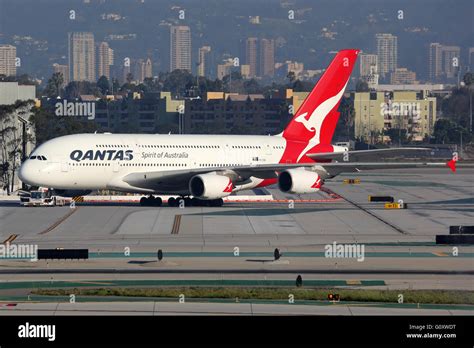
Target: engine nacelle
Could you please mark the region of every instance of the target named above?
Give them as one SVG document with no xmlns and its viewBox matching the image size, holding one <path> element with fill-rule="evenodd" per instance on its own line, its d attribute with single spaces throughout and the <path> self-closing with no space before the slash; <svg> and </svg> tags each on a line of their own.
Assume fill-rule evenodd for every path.
<svg viewBox="0 0 474 348">
<path fill-rule="evenodd" d="M 230 195 L 233 189 L 233 185 L 231 179 L 225 176 L 209 173 L 207 174 L 200 174 L 192 177 L 189 183 L 189 188 L 191 195 L 197 198 L 205 200 L 210 200 L 222 198 Z"/>
<path fill-rule="evenodd" d="M 289 169 L 280 173 L 278 178 L 278 182 L 279 188 L 282 192 L 287 193 L 298 194 L 311 193 L 316 192 L 320 190 L 322 184 L 322 180 L 318 174 L 314 172 L 301 169 Z"/>
</svg>

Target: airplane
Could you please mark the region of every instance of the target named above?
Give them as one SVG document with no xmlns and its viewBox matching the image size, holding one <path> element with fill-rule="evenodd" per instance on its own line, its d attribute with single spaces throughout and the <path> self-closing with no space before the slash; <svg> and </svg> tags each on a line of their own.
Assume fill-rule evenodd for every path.
<svg viewBox="0 0 474 348">
<path fill-rule="evenodd" d="M 156 195 L 179 196 L 168 198 L 168 206 L 195 205 L 222 206 L 224 198 L 234 192 L 277 184 L 282 192 L 296 194 L 312 193 L 321 189 L 325 179 L 344 173 L 375 169 L 427 167 L 445 166 L 445 163 L 370 163 L 347 161 L 347 157 L 360 159 L 366 156 L 403 153 L 421 150 L 417 148 L 396 148 L 350 151 L 346 147 L 332 145 L 331 141 L 339 118 L 338 108 L 359 52 L 357 49 L 346 49 L 338 52 L 324 73 L 281 134 L 273 136 L 233 135 L 114 134 L 79 134 L 63 136 L 49 140 L 37 147 L 19 169 L 19 178 L 26 184 L 63 190 L 86 191 L 105 189 L 144 194 L 139 203 L 145 206 L 162 206 L 162 199 Z"/>
</svg>

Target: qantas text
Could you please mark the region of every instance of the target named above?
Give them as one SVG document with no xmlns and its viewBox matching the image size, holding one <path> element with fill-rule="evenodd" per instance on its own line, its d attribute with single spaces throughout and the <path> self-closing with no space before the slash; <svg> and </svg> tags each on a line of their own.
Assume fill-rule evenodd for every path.
<svg viewBox="0 0 474 348">
<path fill-rule="evenodd" d="M 70 155 L 70 159 L 79 162 L 85 160 L 128 160 L 128 161 L 133 159 L 133 151 L 131 150 L 88 150 L 84 152 L 81 150 L 73 150 Z"/>
</svg>

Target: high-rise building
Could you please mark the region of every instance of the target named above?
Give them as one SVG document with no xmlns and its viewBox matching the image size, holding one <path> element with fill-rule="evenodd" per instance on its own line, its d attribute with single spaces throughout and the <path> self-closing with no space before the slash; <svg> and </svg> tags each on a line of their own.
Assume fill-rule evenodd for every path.
<svg viewBox="0 0 474 348">
<path fill-rule="evenodd" d="M 275 72 L 274 49 L 274 40 L 266 39 L 261 39 L 260 42 L 260 51 L 259 49 L 260 55 L 260 66 L 259 75 L 262 76 L 273 77 Z"/>
<path fill-rule="evenodd" d="M 55 63 L 53 65 L 53 73 L 61 73 L 63 77 L 63 83 L 62 87 L 67 86 L 65 85 L 69 84 L 69 69 L 68 65 L 62 65 Z"/>
<path fill-rule="evenodd" d="M 459 70 L 460 64 L 460 46 L 443 46 L 443 69 L 446 76 L 449 79 L 456 77 Z"/>
<path fill-rule="evenodd" d="M 439 43 L 431 43 L 429 49 L 429 77 L 431 81 L 433 81 L 441 77 L 443 72 L 442 57 L 442 48 L 443 46 Z"/>
<path fill-rule="evenodd" d="M 231 74 L 232 70 L 232 68 L 234 65 L 234 60 L 231 58 L 229 58 L 222 63 L 224 64 L 221 64 L 217 65 L 217 78 L 221 80 L 226 76 Z"/>
<path fill-rule="evenodd" d="M 152 78 L 153 76 L 153 66 L 151 58 L 147 58 L 145 62 L 144 71 L 144 78 Z"/>
<path fill-rule="evenodd" d="M 242 78 L 247 79 L 249 79 L 250 73 L 250 66 L 246 64 L 241 64 L 240 67 L 240 71 Z"/>
<path fill-rule="evenodd" d="M 113 65 L 114 59 L 114 53 L 113 49 L 110 48 L 107 42 L 100 42 L 98 45 L 98 77 L 104 76 L 108 78 L 110 81 L 110 66 Z"/>
<path fill-rule="evenodd" d="M 198 65 L 198 76 L 199 76 L 203 77 L 208 76 L 208 66 L 207 59 L 208 55 L 211 51 L 211 47 L 209 46 L 204 46 L 200 48 L 199 47 L 198 56 L 199 60 Z"/>
<path fill-rule="evenodd" d="M 68 47 L 69 57 L 70 81 L 86 81 L 95 82 L 95 50 L 94 37 L 93 33 L 87 32 L 73 32 L 69 34 Z"/>
<path fill-rule="evenodd" d="M 145 79 L 146 78 L 150 78 L 153 76 L 152 73 L 152 62 L 150 58 L 145 59 L 147 60 L 142 59 L 138 59 L 135 65 L 135 67 L 133 75 L 134 79 L 140 83 L 142 83 Z"/>
<path fill-rule="evenodd" d="M 470 72 L 474 72 L 474 47 L 470 47 L 468 50 L 468 67 Z"/>
<path fill-rule="evenodd" d="M 460 46 L 446 46 L 439 43 L 431 43 L 429 49 L 429 77 L 431 81 L 434 81 L 446 78 L 450 79 L 456 77 L 460 64 Z"/>
<path fill-rule="evenodd" d="M 170 72 L 177 69 L 186 70 L 191 72 L 191 34 L 189 26 L 171 26 L 170 31 Z"/>
<path fill-rule="evenodd" d="M 366 54 L 364 53 L 359 55 L 359 66 L 360 78 L 364 78 L 370 75 L 371 70 L 371 66 L 376 66 L 377 68 L 378 63 L 378 59 L 376 54 Z"/>
<path fill-rule="evenodd" d="M 245 42 L 245 64 L 249 65 L 250 66 L 249 71 L 249 78 L 253 78 L 257 76 L 257 70 L 258 64 L 257 66 L 258 39 L 254 37 L 250 37 L 252 38 L 248 38 Z"/>
<path fill-rule="evenodd" d="M 407 69 L 408 68 L 397 68 L 391 75 L 391 84 L 397 85 L 408 84 L 415 84 L 417 83 L 416 78 L 416 73 Z"/>
<path fill-rule="evenodd" d="M 380 75 L 384 79 L 388 77 L 390 73 L 394 71 L 397 67 L 398 48 L 397 37 L 391 34 L 385 33 L 376 34 L 376 41 L 378 61 L 378 71 Z"/>
<path fill-rule="evenodd" d="M 11 45 L 0 45 L 0 75 L 12 76 L 16 76 L 16 47 Z"/>
</svg>

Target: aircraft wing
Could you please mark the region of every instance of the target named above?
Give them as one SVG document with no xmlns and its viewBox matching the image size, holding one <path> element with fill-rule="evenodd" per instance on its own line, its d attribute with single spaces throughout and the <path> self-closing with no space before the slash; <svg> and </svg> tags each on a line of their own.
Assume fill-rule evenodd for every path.
<svg viewBox="0 0 474 348">
<path fill-rule="evenodd" d="M 378 159 L 386 157 L 391 157 L 403 155 L 410 155 L 408 154 L 417 155 L 421 154 L 425 156 L 427 151 L 432 151 L 431 148 L 403 147 L 405 148 L 389 148 L 377 149 L 361 150 L 345 151 L 318 153 L 312 154 L 307 152 L 306 156 L 314 160 L 325 160 L 330 159 L 332 160 L 343 161 L 346 157 L 349 161 L 354 162 L 359 161 L 376 156 Z"/>
<path fill-rule="evenodd" d="M 188 190 L 188 182 L 195 175 L 216 172 L 229 177 L 236 184 L 243 183 L 251 177 L 263 179 L 270 179 L 279 177 L 277 173 L 287 169 L 298 168 L 305 168 L 316 172 L 323 178 L 330 178 L 338 175 L 342 173 L 350 173 L 368 170 L 415 168 L 442 168 L 449 167 L 455 172 L 455 165 L 453 160 L 447 163 L 413 162 L 349 162 L 315 163 L 279 164 L 262 164 L 246 166 L 222 167 L 215 167 L 162 171 L 138 172 L 129 174 L 121 179 L 132 187 L 158 191 L 170 191 L 175 192 Z"/>
</svg>

